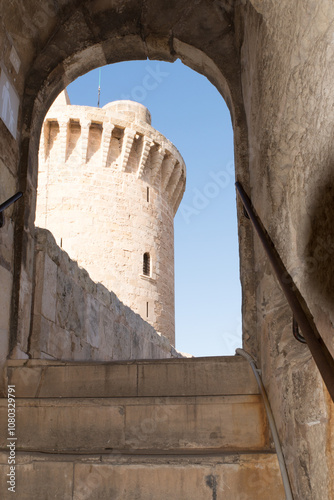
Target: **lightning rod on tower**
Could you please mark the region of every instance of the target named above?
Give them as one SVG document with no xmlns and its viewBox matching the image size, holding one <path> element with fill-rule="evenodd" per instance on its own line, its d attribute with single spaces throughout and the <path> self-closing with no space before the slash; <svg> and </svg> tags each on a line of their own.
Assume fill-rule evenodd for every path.
<svg viewBox="0 0 334 500">
<path fill-rule="evenodd" d="M 99 79 L 98 94 L 98 100 L 97 107 L 100 107 L 100 100 L 101 84 L 101 67 L 99 70 Z"/>
</svg>

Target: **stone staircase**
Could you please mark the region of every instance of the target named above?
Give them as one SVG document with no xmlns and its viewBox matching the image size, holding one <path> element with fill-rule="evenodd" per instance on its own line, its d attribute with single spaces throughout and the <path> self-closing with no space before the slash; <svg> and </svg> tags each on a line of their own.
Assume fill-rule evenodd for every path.
<svg viewBox="0 0 334 500">
<path fill-rule="evenodd" d="M 6 384 L 15 385 L 16 403 L 16 493 L 20 500 L 72 499 L 151 500 L 281 500 L 285 498 L 276 455 L 272 446 L 265 410 L 249 365 L 242 357 L 225 357 L 134 361 L 106 363 L 80 363 L 36 360 L 8 362 Z M 7 399 L 1 399 L 0 405 L 1 439 L 0 466 L 1 471 L 0 484 L 1 498 L 13 498 L 6 485 L 9 470 L 7 441 Z"/>
</svg>

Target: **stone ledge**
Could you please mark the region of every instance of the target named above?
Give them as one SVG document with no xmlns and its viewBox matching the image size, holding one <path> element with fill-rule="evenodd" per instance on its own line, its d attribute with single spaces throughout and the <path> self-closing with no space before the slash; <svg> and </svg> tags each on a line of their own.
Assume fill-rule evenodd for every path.
<svg viewBox="0 0 334 500">
<path fill-rule="evenodd" d="M 217 358 L 187 358 L 156 360 L 145 360 L 92 363 L 93 362 L 69 362 L 30 360 L 23 361 L 13 360 L 7 362 L 7 375 L 8 383 L 16 386 L 16 397 L 37 397 L 41 398 L 56 397 L 87 397 L 170 396 L 241 395 L 258 394 L 258 387 L 254 376 L 247 361 L 239 356 Z"/>
<path fill-rule="evenodd" d="M 124 500 L 132 500 L 137 497 L 146 500 L 158 499 L 163 500 L 211 500 L 215 498 L 227 500 L 245 499 L 250 500 L 268 500 L 268 494 L 271 500 L 284 500 L 285 498 L 276 455 L 259 453 L 222 455 L 218 457 L 212 455 L 206 456 L 171 457 L 167 455 L 163 457 L 129 456 L 91 456 L 26 454 L 18 452 L 17 457 L 17 490 L 20 500 L 30 500 L 37 498 L 58 498 L 65 500 L 81 500 L 85 498 L 103 499 L 108 498 L 120 498 Z M 5 482 L 7 467 L 7 454 L 0 453 L 0 487 L 5 500 L 12 498 L 12 494 L 6 491 Z M 220 496 L 213 497 L 213 491 Z"/>
<path fill-rule="evenodd" d="M 160 452 L 164 450 L 217 450 L 224 451 L 269 450 L 271 446 L 267 421 L 262 400 L 259 395 L 237 396 L 159 397 L 72 398 L 16 399 L 16 450 L 21 451 L 76 452 L 125 451 L 155 450 Z M 3 398 L 0 402 L 0 417 L 5 420 L 7 413 L 7 401 Z M 0 447 L 6 449 L 7 440 L 1 436 Z"/>
</svg>

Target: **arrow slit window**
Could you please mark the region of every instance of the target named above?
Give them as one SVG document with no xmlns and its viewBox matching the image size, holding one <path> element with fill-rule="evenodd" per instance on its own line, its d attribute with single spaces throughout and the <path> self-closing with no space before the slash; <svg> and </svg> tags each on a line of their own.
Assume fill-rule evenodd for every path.
<svg viewBox="0 0 334 500">
<path fill-rule="evenodd" d="M 150 276 L 150 267 L 151 269 L 150 255 L 147 251 L 143 256 L 143 275 L 146 276 Z"/>
</svg>

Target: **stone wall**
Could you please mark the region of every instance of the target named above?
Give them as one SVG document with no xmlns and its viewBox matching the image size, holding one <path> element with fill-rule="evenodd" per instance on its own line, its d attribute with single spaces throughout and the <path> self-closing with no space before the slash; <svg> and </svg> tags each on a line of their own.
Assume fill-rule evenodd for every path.
<svg viewBox="0 0 334 500">
<path fill-rule="evenodd" d="M 154 0 L 123 2 L 121 6 L 114 2 L 35 1 L 29 2 L 1 2 L 0 61 L 21 101 L 16 140 L 0 119 L 0 138 L 1 196 L 6 200 L 17 189 L 24 191 L 24 201 L 7 211 L 6 225 L 1 231 L 1 279 L 4 284 L 1 294 L 1 348 L 9 345 L 8 354 L 16 358 L 26 356 L 31 322 L 31 301 L 34 277 L 34 228 L 39 138 L 45 114 L 60 91 L 76 78 L 92 69 L 106 64 L 133 59 L 161 59 L 172 62 L 178 57 L 191 68 L 205 75 L 219 90 L 230 108 L 234 127 L 236 171 L 238 179 L 242 181 L 288 269 L 294 277 L 329 349 L 333 352 L 333 213 L 333 38 L 334 3 L 330 0 L 284 0 L 280 2 L 265 0 L 164 1 Z M 334 493 L 333 407 L 306 346 L 295 343 L 291 333 L 291 313 L 279 289 L 263 252 L 239 205 L 239 225 L 243 303 L 244 346 L 257 356 L 273 408 L 283 446 L 295 497 L 316 500 L 332 498 Z M 14 51 L 18 56 L 21 64 L 17 66 Z"/>
<path fill-rule="evenodd" d="M 159 334 L 137 314 L 121 302 L 114 293 L 109 291 L 101 284 L 93 283 L 86 270 L 79 267 L 56 243 L 51 233 L 47 230 L 36 228 L 36 264 L 33 324 L 30 346 L 30 354 L 32 358 L 67 360 L 95 360 L 100 361 L 182 357 L 169 343 L 167 339 Z"/>
<path fill-rule="evenodd" d="M 334 208 L 333 171 L 334 100 L 332 88 L 334 61 L 334 9 L 332 0 L 264 2 L 253 0 L 245 11 L 243 42 L 241 49 L 243 92 L 248 125 L 250 186 L 248 190 L 255 208 L 272 239 L 292 279 L 304 298 L 307 308 L 329 350 L 334 354 L 333 310 L 334 249 L 333 212 Z M 251 341 L 256 356 L 260 364 L 283 446 L 295 498 L 318 500 L 334 498 L 333 479 L 334 407 L 307 346 L 296 341 L 292 334 L 292 314 L 256 234 L 254 248 L 255 290 L 244 288 L 244 292 L 255 298 L 257 335 Z M 243 279 L 248 279 L 245 267 L 242 271 Z"/>
<path fill-rule="evenodd" d="M 4 365 L 6 358 L 11 347 L 10 337 L 13 309 L 12 297 L 15 269 L 15 256 L 14 251 L 15 243 L 15 225 L 18 209 L 23 206 L 22 199 L 4 211 L 4 225 L 0 230 L 0 368 Z M 19 190 L 18 183 L 18 170 L 17 166 L 19 153 L 19 142 L 10 132 L 7 128 L 2 119 L 0 119 L 0 204 L 5 201 Z M 4 76 L 10 78 L 10 74 L 5 68 L 5 63 L 9 69 L 12 65 L 9 59 L 11 45 L 9 41 L 0 36 L 0 78 Z M 18 78 L 17 83 L 17 87 L 21 87 L 22 82 Z M 0 108 L 2 112 L 2 98 L 0 93 Z M 4 56 L 7 51 L 7 57 Z"/>
</svg>

